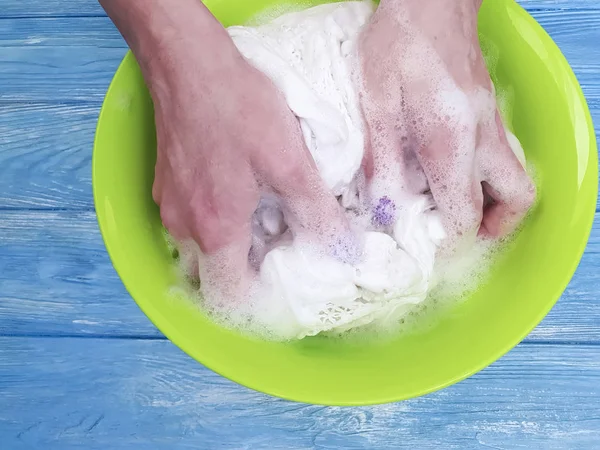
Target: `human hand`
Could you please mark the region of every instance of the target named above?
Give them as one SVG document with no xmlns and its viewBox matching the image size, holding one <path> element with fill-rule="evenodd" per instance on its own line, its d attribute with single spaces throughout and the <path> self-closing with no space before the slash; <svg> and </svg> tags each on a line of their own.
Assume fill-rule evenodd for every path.
<svg viewBox="0 0 600 450">
<path fill-rule="evenodd" d="M 332 238 L 345 227 L 345 219 L 335 198 L 323 183 L 305 146 L 298 121 L 288 108 L 284 98 L 264 75 L 250 66 L 233 47 L 222 53 L 218 62 L 208 67 L 206 60 L 195 60 L 194 51 L 190 48 L 185 59 L 172 58 L 173 63 L 181 65 L 173 68 L 171 77 L 152 84 L 157 130 L 157 160 L 153 196 L 160 209 L 163 224 L 178 241 L 194 240 L 205 255 L 218 258 L 203 270 L 212 270 L 204 278 L 216 286 L 223 286 L 222 277 L 227 277 L 230 284 L 243 279 L 249 268 L 248 259 L 251 246 L 265 244 L 253 241 L 252 219 L 262 193 L 274 194 L 279 200 L 293 235 L 310 233 L 315 240 Z"/>
<path fill-rule="evenodd" d="M 313 242 L 327 246 L 335 243 L 336 236 L 349 231 L 340 207 L 321 179 L 303 139 L 298 121 L 288 108 L 285 100 L 266 76 L 253 68 L 242 58 L 228 34 L 202 3 L 195 0 L 100 0 L 103 6 L 124 36 L 136 56 L 154 102 L 157 139 L 157 158 L 153 196 L 159 206 L 163 224 L 176 240 L 183 244 L 183 259 L 189 263 L 191 275 L 202 277 L 204 292 L 212 287 L 219 290 L 213 298 L 242 294 L 252 274 L 249 265 L 249 253 L 258 263 L 269 249 L 269 231 L 278 235 L 282 230 L 272 230 L 253 215 L 263 194 L 283 210 L 289 231 L 294 237 L 308 235 Z M 198 246 L 203 254 L 198 267 L 197 251 Z M 282 222 L 276 218 L 270 226 Z M 340 249 L 330 248 L 334 253 Z"/>
<path fill-rule="evenodd" d="M 516 227 L 535 199 L 535 187 L 509 145 L 494 96 L 494 89 L 485 65 L 478 40 L 477 15 L 481 0 L 448 1 L 444 0 L 382 0 L 370 23 L 362 33 L 358 45 L 362 79 L 361 103 L 368 130 L 365 169 L 375 197 L 386 195 L 392 197 L 408 192 L 418 194 L 430 189 L 448 234 L 447 247 L 454 248 L 462 237 L 480 235 L 494 237 L 506 235 Z M 380 186 L 393 185 L 395 181 L 397 192 L 381 192 Z"/>
</svg>

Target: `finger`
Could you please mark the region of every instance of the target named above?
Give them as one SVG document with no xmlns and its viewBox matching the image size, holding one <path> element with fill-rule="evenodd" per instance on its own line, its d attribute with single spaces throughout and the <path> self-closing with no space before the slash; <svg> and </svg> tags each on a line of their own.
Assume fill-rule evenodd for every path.
<svg viewBox="0 0 600 450">
<path fill-rule="evenodd" d="M 163 202 L 160 209 L 161 217 L 163 224 L 171 236 L 177 241 L 179 253 L 180 262 L 187 275 L 194 279 L 200 278 L 203 282 L 208 282 L 210 286 L 214 285 L 211 289 L 211 296 L 241 295 L 245 286 L 243 281 L 248 279 L 248 259 L 250 248 L 251 233 L 248 221 L 236 226 L 230 218 L 224 220 L 223 215 L 198 208 L 192 213 L 172 196 L 173 189 L 165 189 L 163 193 Z M 219 283 L 227 289 L 219 288 L 219 294 L 217 290 Z"/>
<path fill-rule="evenodd" d="M 222 298 L 229 297 L 234 300 L 243 298 L 249 287 L 252 272 L 249 259 L 252 242 L 252 235 L 251 216 L 242 223 L 235 223 L 225 221 L 213 216 L 210 220 L 204 220 L 198 230 L 193 236 L 193 241 L 202 243 L 199 249 L 199 273 L 203 295 L 212 298 Z"/>
<path fill-rule="evenodd" d="M 287 148 L 279 150 L 277 158 L 268 158 L 261 162 L 261 172 L 265 181 L 281 199 L 286 222 L 293 236 L 316 241 L 320 244 L 326 246 L 332 255 L 344 260 L 350 260 L 356 257 L 358 247 L 351 232 L 349 224 L 337 199 L 323 181 L 318 172 L 307 148 L 299 133 L 289 139 Z"/>
<path fill-rule="evenodd" d="M 202 293 L 208 298 L 220 298 L 243 299 L 248 290 L 251 277 L 249 262 L 249 256 L 252 240 L 252 216 L 258 205 L 259 197 L 258 186 L 249 166 L 236 165 L 236 170 L 223 162 L 218 167 L 213 165 L 212 170 L 223 175 L 219 180 L 207 172 L 206 177 L 209 183 L 199 183 L 188 204 L 183 207 L 186 212 L 185 221 L 191 229 L 190 237 L 199 247 L 199 272 Z"/>
<path fill-rule="evenodd" d="M 253 277 L 253 273 L 249 264 L 249 254 L 252 242 L 251 227 L 240 230 L 239 238 L 211 253 L 198 252 L 198 266 L 201 290 L 204 297 L 206 307 L 221 310 L 232 307 L 244 301 L 249 291 Z"/>
<path fill-rule="evenodd" d="M 385 228 L 392 226 L 396 221 L 398 212 L 397 208 L 403 201 L 407 194 L 416 194 L 423 193 L 426 189 L 426 183 L 414 182 L 419 173 L 423 174 L 415 154 L 414 149 L 405 133 L 402 132 L 402 128 L 391 124 L 387 121 L 371 120 L 367 132 L 367 141 L 363 166 L 368 184 L 368 196 L 365 207 L 370 211 L 372 224 L 376 227 Z"/>
<path fill-rule="evenodd" d="M 168 189 L 162 188 L 160 192 L 160 202 L 156 202 L 159 204 L 160 216 L 162 224 L 174 239 L 180 242 L 190 238 L 191 234 L 187 223 L 181 217 L 182 211 L 178 206 L 177 200 L 172 189 Z"/>
<path fill-rule="evenodd" d="M 294 237 L 299 237 L 317 241 L 318 243 L 327 247 L 332 255 L 348 261 L 353 259 L 357 250 L 351 230 L 342 208 L 333 194 L 325 185 L 315 169 L 309 166 L 295 168 L 302 174 L 296 173 L 292 176 L 282 177 L 275 176 L 271 181 L 271 186 L 281 196 L 285 218 L 289 228 Z"/>
<path fill-rule="evenodd" d="M 478 157 L 485 193 L 489 200 L 485 206 L 480 234 L 492 237 L 501 237 L 513 231 L 518 225 L 534 202 L 536 194 L 535 186 L 519 159 L 520 145 L 513 150 L 509 142 L 499 113 L 496 111 L 493 119 L 489 120 L 481 125 L 481 139 L 478 150 Z M 519 143 L 514 141 L 513 146 Z"/>
<path fill-rule="evenodd" d="M 291 238 L 290 233 L 284 218 L 279 199 L 272 195 L 263 194 L 258 207 L 253 216 L 252 227 L 252 243 L 249 260 L 251 265 L 255 270 L 259 269 L 267 253 L 277 246 L 291 242 Z"/>
<path fill-rule="evenodd" d="M 444 246 L 447 251 L 452 251 L 462 244 L 471 242 L 475 237 L 480 227 L 483 207 L 483 192 L 479 180 L 476 176 L 475 145 L 475 128 L 468 123 L 458 125 L 451 130 L 448 126 L 442 124 L 432 129 L 427 141 L 419 147 L 418 156 L 428 181 L 433 198 L 441 214 L 447 237 Z"/>
</svg>

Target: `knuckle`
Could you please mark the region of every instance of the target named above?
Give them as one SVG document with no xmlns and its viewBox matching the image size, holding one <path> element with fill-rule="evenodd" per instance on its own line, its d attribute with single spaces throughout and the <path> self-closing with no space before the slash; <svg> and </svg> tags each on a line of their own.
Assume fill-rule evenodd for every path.
<svg viewBox="0 0 600 450">
<path fill-rule="evenodd" d="M 193 234 L 201 249 L 206 254 L 214 254 L 238 239 L 242 237 L 250 221 L 250 218 L 253 212 L 247 213 L 237 214 L 235 210 L 229 209 L 227 213 L 218 210 L 214 210 L 210 213 L 206 213 L 200 209 L 196 209 L 193 215 Z"/>
<path fill-rule="evenodd" d="M 507 186 L 506 193 L 506 197 L 504 200 L 508 207 L 516 213 L 524 213 L 532 207 L 535 202 L 537 195 L 537 190 L 535 185 L 526 172 L 524 170 L 518 174 L 516 179 L 512 186 Z"/>
<path fill-rule="evenodd" d="M 198 243 L 203 253 L 210 255 L 219 251 L 227 243 L 220 229 L 216 226 L 212 224 L 206 224 L 205 222 L 204 226 L 197 227 L 195 234 L 195 239 Z"/>
<path fill-rule="evenodd" d="M 171 206 L 167 204 L 163 204 L 160 208 L 160 214 L 161 220 L 166 229 L 177 239 L 181 239 L 183 234 L 181 231 L 177 213 Z"/>
<path fill-rule="evenodd" d="M 310 169 L 307 164 L 302 161 L 303 160 L 297 156 L 282 164 L 281 161 L 277 168 L 273 168 L 272 174 L 276 174 L 276 179 L 277 189 L 285 191 L 308 185 L 310 178 Z"/>
<path fill-rule="evenodd" d="M 203 253 L 212 254 L 216 252 L 224 245 L 223 240 L 223 227 L 220 222 L 219 211 L 209 205 L 197 203 L 190 213 L 191 228 L 193 237 L 200 247 Z"/>
</svg>

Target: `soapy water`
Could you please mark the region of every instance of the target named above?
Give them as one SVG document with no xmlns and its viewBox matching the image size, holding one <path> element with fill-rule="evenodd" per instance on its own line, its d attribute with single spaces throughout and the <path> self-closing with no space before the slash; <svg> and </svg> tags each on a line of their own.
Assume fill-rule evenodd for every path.
<svg viewBox="0 0 600 450">
<path fill-rule="evenodd" d="M 325 337 L 355 341 L 363 343 L 397 338 L 401 335 L 422 331 L 436 324 L 446 312 L 458 304 L 469 299 L 490 277 L 491 270 L 510 249 L 521 228 L 500 240 L 478 240 L 466 253 L 448 258 L 439 258 L 436 262 L 434 270 L 435 279 L 424 300 L 419 303 L 407 305 L 388 321 L 371 322 L 349 328 L 318 333 Z M 214 322 L 226 327 L 261 339 L 283 341 L 297 339 L 297 336 L 289 336 L 290 324 L 283 322 L 277 323 L 278 327 L 273 326 L 279 311 L 257 300 L 261 290 L 256 286 L 247 294 L 246 305 L 235 304 L 228 308 L 210 306 L 200 291 L 200 279 L 188 276 L 190 261 L 183 256 L 187 253 L 181 250 L 181 244 L 174 241 L 165 230 L 165 240 L 177 265 L 177 274 L 179 282 L 170 289 L 169 295 L 178 301 L 191 301 L 198 307 L 200 312 Z"/>
<path fill-rule="evenodd" d="M 354 40 L 372 13 L 374 7 L 366 1 L 324 5 L 284 16 L 258 28 L 232 27 L 228 30 L 238 48 L 251 64 L 264 72 L 284 94 L 289 105 L 300 121 L 306 143 L 327 186 L 338 198 L 356 236 L 339 235 L 324 248 L 304 236 L 293 235 L 286 222 L 286 213 L 276 196 L 265 193 L 253 217 L 253 243 L 248 262 L 256 272 L 242 298 L 233 294 L 228 282 L 216 276 L 228 254 L 202 255 L 195 243 L 170 243 L 177 252 L 182 274 L 194 274 L 174 290 L 195 301 L 209 317 L 220 324 L 269 339 L 286 340 L 319 334 L 338 336 L 364 334 L 383 336 L 413 329 L 429 315 L 467 297 L 484 282 L 497 256 L 503 253 L 510 240 L 474 240 L 454 257 L 435 256 L 446 235 L 436 211 L 423 170 L 415 160 L 407 160 L 399 165 L 389 159 L 374 162 L 385 169 L 387 174 L 368 188 L 360 172 L 364 151 L 364 132 L 353 80 Z M 439 107 L 449 117 L 462 116 L 457 111 L 464 102 L 458 89 L 448 86 L 443 89 Z M 497 94 L 503 117 L 511 117 L 511 96 L 502 91 Z M 521 146 L 512 133 L 507 133 L 511 146 L 524 166 L 525 162 Z M 274 14 L 263 14 L 261 20 L 270 19 Z M 195 274 L 200 275 L 201 285 L 197 284 Z M 460 167 L 443 167 L 458 172 Z M 482 102 L 491 101 L 482 93 Z M 463 141 L 463 147 L 475 144 Z"/>
<path fill-rule="evenodd" d="M 489 278 L 493 268 L 510 249 L 519 233 L 520 228 L 501 240 L 478 240 L 464 253 L 446 258 L 437 258 L 433 272 L 435 279 L 422 302 L 405 305 L 392 317 L 386 321 L 368 322 L 352 327 L 320 332 L 320 336 L 364 343 L 398 338 L 402 334 L 417 333 L 435 325 L 454 306 L 469 299 Z M 226 299 L 221 307 L 207 303 L 199 288 L 201 283 L 197 278 L 189 276 L 190 260 L 185 258 L 186 252 L 181 250 L 181 244 L 174 242 L 165 230 L 165 239 L 174 259 L 177 263 L 177 275 L 180 281 L 170 289 L 169 294 L 178 301 L 192 301 L 199 309 L 201 313 L 217 324 L 261 339 L 281 341 L 293 340 L 299 337 L 289 334 L 294 324 L 278 321 L 281 317 L 281 310 L 274 305 L 260 301 L 260 286 L 255 285 L 253 290 L 247 293 L 246 303 L 226 306 L 230 299 Z M 187 252 L 188 257 L 193 253 Z"/>
</svg>

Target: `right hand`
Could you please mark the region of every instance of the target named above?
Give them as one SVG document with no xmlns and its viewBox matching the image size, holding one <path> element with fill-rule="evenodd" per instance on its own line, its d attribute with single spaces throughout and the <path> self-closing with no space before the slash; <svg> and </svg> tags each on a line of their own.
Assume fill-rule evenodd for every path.
<svg viewBox="0 0 600 450">
<path fill-rule="evenodd" d="M 298 120 L 288 108 L 284 98 L 267 77 L 246 63 L 224 30 L 222 35 L 211 42 L 219 54 L 212 58 L 198 52 L 194 36 L 188 36 L 189 48 L 183 42 L 169 55 L 168 64 L 153 72 L 162 74 L 148 79 L 154 102 L 157 137 L 157 158 L 153 196 L 159 206 L 163 224 L 177 241 L 195 241 L 208 259 L 208 267 L 200 267 L 201 275 L 214 286 L 228 282 L 236 289 L 244 289 L 243 283 L 250 272 L 248 260 L 252 241 L 252 219 L 262 193 L 272 193 L 280 198 L 288 225 L 295 236 L 308 233 L 325 244 L 347 227 L 340 205 L 324 184 L 304 143 Z"/>
<path fill-rule="evenodd" d="M 367 144 L 366 171 L 372 186 L 393 186 L 395 180 L 408 180 L 408 186 L 397 186 L 398 191 L 414 190 L 416 195 L 429 188 L 441 214 L 448 236 L 445 246 L 451 252 L 464 237 L 479 235 L 491 237 L 503 236 L 514 230 L 535 199 L 535 186 L 511 149 L 495 101 L 493 87 L 482 56 L 477 34 L 477 12 L 482 0 L 382 0 L 370 23 L 361 34 L 358 51 L 361 59 L 362 83 L 361 101 L 370 137 Z M 376 192 L 375 196 L 388 195 L 394 198 L 395 192 Z"/>
</svg>

